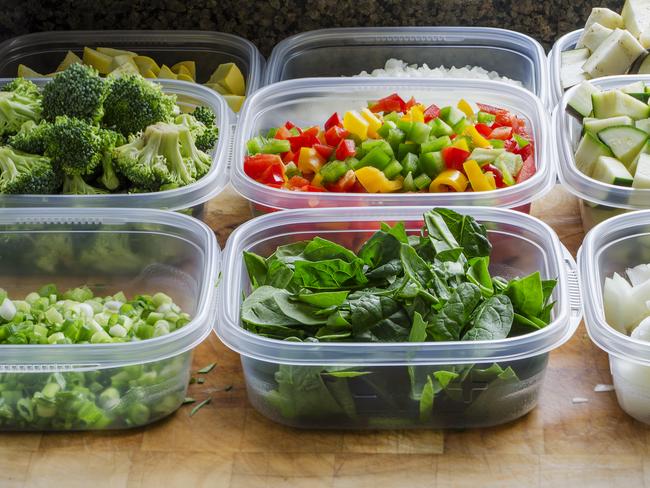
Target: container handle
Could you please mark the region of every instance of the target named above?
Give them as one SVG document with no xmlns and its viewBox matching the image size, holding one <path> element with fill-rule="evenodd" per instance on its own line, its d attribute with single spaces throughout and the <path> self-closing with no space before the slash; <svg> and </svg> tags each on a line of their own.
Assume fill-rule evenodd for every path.
<svg viewBox="0 0 650 488">
<path fill-rule="evenodd" d="M 580 283 L 578 278 L 576 261 L 565 246 L 562 245 L 563 256 L 567 277 L 569 299 L 569 303 L 571 311 L 571 321 L 572 329 L 575 330 L 582 319 L 583 315 L 583 311 L 581 295 Z"/>
<path fill-rule="evenodd" d="M 237 125 L 235 124 L 231 124 L 230 129 L 229 140 L 227 141 L 226 156 L 226 170 L 229 175 L 230 173 L 234 159 L 236 133 Z"/>
</svg>

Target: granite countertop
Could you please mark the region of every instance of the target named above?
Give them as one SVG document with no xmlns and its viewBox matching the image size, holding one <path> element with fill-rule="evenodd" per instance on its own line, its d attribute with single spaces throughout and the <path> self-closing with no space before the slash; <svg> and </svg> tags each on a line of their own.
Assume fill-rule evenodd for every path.
<svg viewBox="0 0 650 488">
<path fill-rule="evenodd" d="M 461 0 L 434 1 L 416 0 L 278 0 L 256 1 L 212 0 L 150 0 L 146 2 L 127 0 L 100 1 L 54 0 L 0 0 L 2 7 L 0 17 L 0 40 L 31 32 L 58 30 L 105 29 L 186 29 L 221 31 L 236 34 L 249 39 L 258 46 L 263 55 L 268 56 L 276 43 L 289 36 L 302 32 L 319 28 L 365 26 L 412 26 L 441 25 L 488 26 L 506 28 L 522 32 L 536 38 L 548 49 L 558 37 L 583 25 L 592 7 L 597 6 L 608 7 L 618 12 L 622 8 L 623 0 L 609 0 L 568 2 L 559 0 Z"/>
</svg>

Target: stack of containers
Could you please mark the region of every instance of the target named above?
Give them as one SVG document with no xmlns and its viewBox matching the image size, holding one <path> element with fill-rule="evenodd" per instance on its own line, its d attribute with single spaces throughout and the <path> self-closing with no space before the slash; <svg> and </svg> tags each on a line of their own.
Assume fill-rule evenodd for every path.
<svg viewBox="0 0 650 488">
<path fill-rule="evenodd" d="M 48 430 L 129 428 L 147 424 L 173 413 L 182 403 L 187 391 L 193 349 L 205 339 L 216 321 L 217 284 L 222 257 L 213 232 L 206 224 L 176 211 L 202 216 L 205 202 L 220 193 L 228 182 L 227 158 L 235 117 L 222 96 L 198 84 L 172 80 L 158 80 L 165 92 L 177 95 L 180 107 L 207 106 L 215 112 L 219 133 L 218 143 L 211 153 L 212 168 L 204 178 L 186 187 L 156 193 L 91 195 L 0 195 L 0 249 L 0 282 L 11 298 L 21 297 L 51 282 L 61 291 L 86 284 L 100 297 L 123 291 L 128 296 L 166 292 L 193 320 L 170 334 L 135 342 L 96 344 L 0 345 L 0 389 L 3 393 L 0 403 L 19 400 L 20 416 L 12 419 L 3 414 L 0 424 L 1 430 Z M 174 31 L 83 31 L 30 34 L 0 44 L 0 85 L 10 81 L 21 63 L 43 72 L 52 72 L 68 50 L 80 53 L 84 46 L 101 46 L 136 51 L 170 65 L 189 58 L 197 62 L 200 78 L 206 78 L 220 63 L 235 62 L 245 75 L 249 95 L 259 87 L 264 61 L 255 46 L 240 37 L 219 33 Z M 104 391 L 112 400 L 97 423 L 93 412 L 62 421 L 52 408 L 36 411 L 38 404 L 49 401 L 39 389 L 49 384 L 72 399 L 75 394 L 84 402 L 88 388 L 99 399 Z M 77 258 L 86 247 L 90 253 L 101 251 L 96 264 Z M 42 86 L 48 79 L 34 81 Z M 95 249 L 98 237 L 103 244 Z M 35 390 L 34 399 L 27 395 Z"/>
<path fill-rule="evenodd" d="M 332 428 L 479 427 L 511 421 L 530 411 L 537 403 L 549 353 L 571 337 L 580 320 L 580 301 L 573 261 L 551 229 L 537 219 L 507 208 L 529 211 L 531 202 L 549 191 L 555 180 L 547 109 L 548 85 L 544 53 L 539 43 L 524 35 L 499 29 L 469 28 L 324 29 L 301 34 L 283 41 L 274 49 L 266 70 L 266 86 L 245 101 L 235 139 L 231 172 L 234 188 L 250 201 L 254 213 L 267 213 L 238 228 L 229 239 L 224 257 L 224 283 L 216 332 L 225 344 L 241 354 L 250 402 L 259 412 L 277 422 L 304 428 Z M 268 256 L 279 246 L 319 236 L 341 243 L 363 241 L 384 222 L 404 221 L 407 231 L 415 232 L 421 224 L 422 213 L 435 206 L 449 206 L 484 223 L 495 246 L 491 269 L 508 279 L 538 270 L 544 279 L 558 279 L 552 324 L 534 333 L 510 339 L 473 342 L 371 343 L 304 343 L 267 339 L 243 329 L 240 317 L 241 297 L 252 290 L 241 255 L 246 250 Z M 404 193 L 400 194 L 304 193 L 271 188 L 251 180 L 242 169 L 248 140 L 290 120 L 298 126 L 318 125 L 336 111 L 341 113 L 396 92 L 424 103 L 456 104 L 460 98 L 504 108 L 525 119 L 534 137 L 537 173 L 531 180 L 512 187 L 478 193 Z M 336 367 L 372 372 L 377 380 L 390 382 L 407 369 L 414 376 L 430 374 L 446 365 L 478 364 L 487 367 L 494 363 L 517 370 L 519 380 L 487 394 L 481 378 L 468 378 L 465 395 L 426 422 L 419 419 L 416 399 L 388 390 L 388 397 L 371 393 L 351 376 L 340 387 L 350 392 L 351 402 L 334 413 L 325 408 L 308 411 L 278 407 L 279 377 L 294 378 L 295 387 L 312 385 L 308 380 Z M 522 82 L 525 89 L 495 81 L 447 79 L 363 78 L 339 78 L 382 67 L 390 56 L 415 64 L 457 66 L 478 65 Z"/>
</svg>

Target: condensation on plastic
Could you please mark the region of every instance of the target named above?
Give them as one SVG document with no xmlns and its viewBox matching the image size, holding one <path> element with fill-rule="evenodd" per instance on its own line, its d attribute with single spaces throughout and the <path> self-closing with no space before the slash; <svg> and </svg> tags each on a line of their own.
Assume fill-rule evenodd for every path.
<svg viewBox="0 0 650 488">
<path fill-rule="evenodd" d="M 582 133 L 582 124 L 567 111 L 568 102 L 571 97 L 578 87 L 573 87 L 565 93 L 553 112 L 552 124 L 555 130 L 558 174 L 560 181 L 565 188 L 581 199 L 581 208 L 583 220 L 583 224 L 587 230 L 600 222 L 627 210 L 637 210 L 650 208 L 650 190 L 611 185 L 594 179 L 579 171 L 575 163 L 575 151 L 579 144 Z M 650 83 L 650 75 L 621 75 L 595 79 L 591 83 L 595 86 L 605 90 L 616 88 L 639 81 Z"/>
<path fill-rule="evenodd" d="M 561 81 L 561 53 L 574 48 L 584 29 L 579 29 L 564 35 L 556 41 L 548 55 L 549 73 L 550 82 L 549 95 L 550 107 L 553 108 L 559 103 L 563 96 L 564 92 Z"/>
<path fill-rule="evenodd" d="M 0 195 L 0 207 L 88 207 L 150 208 L 172 210 L 185 210 L 199 205 L 218 195 L 228 183 L 229 175 L 227 163 L 229 150 L 232 140 L 232 131 L 234 116 L 223 97 L 212 90 L 197 84 L 183 81 L 161 79 L 155 81 L 161 84 L 163 91 L 177 96 L 179 106 L 189 108 L 200 105 L 208 107 L 214 111 L 219 131 L 219 136 L 216 146 L 210 152 L 213 161 L 209 172 L 202 178 L 196 182 L 180 188 L 158 192 L 126 194 L 122 193 L 93 195 Z M 43 87 L 50 79 L 41 78 L 31 80 Z M 0 78 L 0 86 L 9 82 L 12 78 Z"/>
<path fill-rule="evenodd" d="M 546 103 L 549 97 L 549 84 L 545 53 L 541 45 L 532 38 L 520 33 L 503 29 L 480 27 L 387 27 L 383 28 L 342 28 L 315 30 L 292 36 L 277 44 L 269 59 L 264 78 L 265 85 L 281 81 L 298 78 L 349 76 L 383 67 L 389 58 L 401 59 L 410 64 L 426 64 L 431 68 L 440 66 L 451 67 L 478 66 L 522 82 L 524 87 L 536 94 Z"/>
<path fill-rule="evenodd" d="M 313 78 L 284 81 L 264 87 L 247 99 L 241 113 L 235 139 L 231 172 L 232 184 L 237 191 L 254 204 L 269 208 L 284 209 L 345 206 L 351 207 L 401 205 L 471 205 L 505 207 L 522 207 L 543 196 L 555 183 L 555 170 L 552 159 L 549 117 L 540 99 L 527 90 L 493 81 L 448 79 L 423 79 Z M 424 103 L 455 104 L 463 97 L 471 103 L 480 102 L 504 108 L 526 119 L 534 137 L 537 173 L 528 180 L 510 187 L 486 192 L 438 193 L 400 193 L 386 194 L 321 192 L 309 193 L 274 189 L 253 180 L 243 172 L 243 163 L 246 153 L 246 142 L 251 138 L 283 124 L 288 120 L 300 126 L 321 124 L 335 111 L 342 112 L 365 106 L 368 101 L 386 96 L 396 91 L 405 97 L 413 96 Z"/>
<path fill-rule="evenodd" d="M 109 47 L 134 51 L 141 55 L 150 56 L 160 64 L 172 65 L 183 60 L 195 60 L 197 67 L 197 76 L 199 80 L 206 81 L 220 63 L 235 62 L 245 75 L 248 95 L 257 90 L 261 84 L 265 61 L 254 44 L 247 40 L 235 35 L 211 31 L 107 30 L 105 31 L 57 31 L 28 34 L 11 39 L 0 44 L 0 77 L 16 77 L 18 64 L 24 64 L 42 74 L 53 72 L 69 50 L 81 55 L 84 47 Z"/>
</svg>

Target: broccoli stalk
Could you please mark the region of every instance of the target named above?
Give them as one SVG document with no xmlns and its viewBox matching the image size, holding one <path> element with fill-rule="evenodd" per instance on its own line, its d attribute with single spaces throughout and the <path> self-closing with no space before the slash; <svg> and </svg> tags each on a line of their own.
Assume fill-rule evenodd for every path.
<svg viewBox="0 0 650 488">
<path fill-rule="evenodd" d="M 41 118 L 41 96 L 37 89 L 31 82 L 24 80 L 21 82 L 15 81 L 3 87 L 0 93 L 0 136 L 4 136 L 14 134 L 18 132 L 24 123 L 29 121 L 38 122 Z"/>
<path fill-rule="evenodd" d="M 197 148 L 203 151 L 210 151 L 214 146 L 218 138 L 218 128 L 214 125 L 207 126 L 202 122 L 192 115 L 188 114 L 180 114 L 175 120 L 175 124 L 186 126 L 190 131 L 195 140 L 195 144 Z"/>
<path fill-rule="evenodd" d="M 0 150 L 0 193 L 11 194 L 49 194 L 58 189 L 61 183 L 59 175 L 53 169 L 50 160 L 46 157 L 21 152 L 4 145 Z"/>
<path fill-rule="evenodd" d="M 126 141 L 122 135 L 116 132 L 108 130 L 102 130 L 103 141 L 102 174 L 98 180 L 103 186 L 109 190 L 114 191 L 120 187 L 121 183 L 120 179 L 114 166 L 113 156 L 113 152 L 116 146 L 123 145 Z"/>
<path fill-rule="evenodd" d="M 79 175 L 65 175 L 63 185 L 63 194 L 88 195 L 99 195 L 109 193 L 105 190 L 97 188 L 89 184 Z"/>
</svg>

